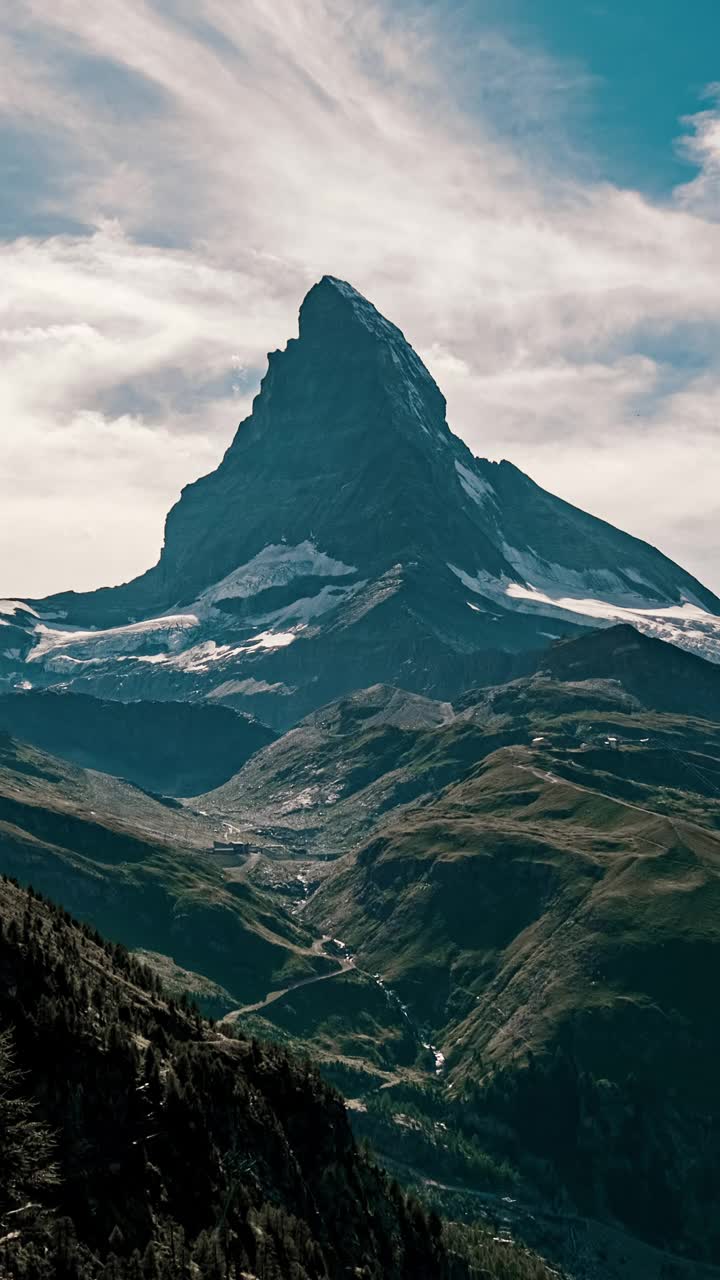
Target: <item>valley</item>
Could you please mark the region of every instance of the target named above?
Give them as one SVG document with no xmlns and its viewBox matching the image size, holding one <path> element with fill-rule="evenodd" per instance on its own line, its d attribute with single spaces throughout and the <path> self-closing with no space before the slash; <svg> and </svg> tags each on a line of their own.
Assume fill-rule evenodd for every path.
<svg viewBox="0 0 720 1280">
<path fill-rule="evenodd" d="M 323 709 L 252 756 L 229 782 L 192 800 L 162 799 L 127 783 L 4 739 L 0 764 L 0 870 L 28 882 L 135 950 L 177 996 L 191 996 L 228 1037 L 252 1036 L 309 1056 L 345 1098 L 357 1137 L 367 1138 L 383 1162 L 443 1214 L 510 1232 L 581 1280 L 624 1275 L 621 1259 L 634 1250 L 638 1277 L 711 1275 L 714 1246 L 704 1230 L 719 1152 L 706 1143 L 702 1166 L 687 1161 L 716 1106 L 713 1063 L 720 1047 L 704 991 L 718 965 L 720 890 L 720 715 L 681 715 L 676 711 L 672 667 L 695 663 L 683 696 L 714 709 L 715 668 L 621 627 L 557 645 L 532 674 L 465 694 L 456 706 L 380 685 Z M 639 1125 L 656 1182 L 627 1189 L 624 1169 Z M 657 1197 L 675 1205 L 658 1232 Z M 582 1171 L 592 1150 L 596 1169 L 590 1183 Z M 568 1130 L 568 1107 L 587 1118 Z"/>
</svg>

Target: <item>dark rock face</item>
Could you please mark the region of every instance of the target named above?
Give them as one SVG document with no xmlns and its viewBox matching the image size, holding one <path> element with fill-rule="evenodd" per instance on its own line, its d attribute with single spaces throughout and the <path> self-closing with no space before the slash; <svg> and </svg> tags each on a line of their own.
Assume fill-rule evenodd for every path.
<svg viewBox="0 0 720 1280">
<path fill-rule="evenodd" d="M 446 424 L 444 396 L 402 334 L 347 284 L 327 276 L 309 292 L 300 311 L 299 337 L 271 356 L 260 392 L 217 471 L 187 487 L 168 517 L 160 563 L 132 584 L 82 595 L 60 595 L 36 606 L 50 632 L 31 648 L 25 676 L 34 684 L 63 682 L 108 698 L 194 699 L 212 697 L 254 712 L 278 728 L 351 689 L 383 681 L 445 698 L 481 680 L 502 678 L 507 654 L 547 644 L 549 637 L 574 635 L 582 625 L 628 620 L 720 660 L 720 601 L 660 553 L 545 492 L 509 463 L 477 460 Z M 57 639 L 57 622 L 92 630 L 90 636 Z"/>
</svg>

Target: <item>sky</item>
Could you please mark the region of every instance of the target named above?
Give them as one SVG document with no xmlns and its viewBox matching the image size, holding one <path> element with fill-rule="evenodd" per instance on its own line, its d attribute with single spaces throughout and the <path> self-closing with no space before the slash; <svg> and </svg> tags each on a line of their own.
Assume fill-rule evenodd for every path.
<svg viewBox="0 0 720 1280">
<path fill-rule="evenodd" d="M 548 489 L 658 546 L 718 592 L 720 342 L 720 4 L 712 0 L 489 0 L 148 0 L 16 0 L 0 18 L 0 361 L 0 595 L 29 596 L 125 581 L 157 560 L 165 515 L 183 485 L 216 466 L 257 390 L 267 354 L 297 332 L 297 309 L 307 289 L 326 272 L 349 280 L 405 332 L 448 397 L 448 422 L 479 456 L 510 459 Z"/>
</svg>

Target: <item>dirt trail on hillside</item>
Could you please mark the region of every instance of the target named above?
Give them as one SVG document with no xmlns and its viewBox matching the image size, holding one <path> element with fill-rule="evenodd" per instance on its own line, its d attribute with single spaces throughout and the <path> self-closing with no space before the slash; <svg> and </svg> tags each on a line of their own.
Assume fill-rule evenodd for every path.
<svg viewBox="0 0 720 1280">
<path fill-rule="evenodd" d="M 240 865 L 230 865 L 222 867 L 223 876 L 228 881 L 237 883 L 247 879 L 250 874 L 260 861 L 261 855 L 258 851 L 249 855 L 244 863 Z"/>
</svg>

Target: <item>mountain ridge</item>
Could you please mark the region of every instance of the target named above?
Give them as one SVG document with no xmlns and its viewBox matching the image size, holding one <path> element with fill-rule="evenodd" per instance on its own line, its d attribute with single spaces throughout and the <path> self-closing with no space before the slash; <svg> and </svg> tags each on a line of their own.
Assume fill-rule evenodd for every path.
<svg viewBox="0 0 720 1280">
<path fill-rule="evenodd" d="M 314 712 L 248 760 L 237 774 L 217 789 L 194 800 L 204 810 L 262 830 L 267 827 L 293 845 L 305 846 L 308 855 L 348 852 L 380 824 L 459 781 L 499 747 L 530 744 L 535 735 L 560 733 L 569 745 L 580 746 L 584 732 L 602 752 L 607 737 L 641 746 L 647 780 L 652 779 L 651 758 L 659 781 L 671 783 L 673 773 L 693 780 L 693 769 L 706 769 L 708 762 L 680 757 L 689 750 L 702 751 L 705 731 L 714 742 L 711 721 L 720 721 L 720 667 L 664 642 L 641 634 L 626 624 L 554 644 L 549 650 L 521 655 L 505 680 L 468 691 L 452 705 L 382 685 L 353 693 Z M 610 763 L 639 765 L 636 757 L 618 750 Z M 705 787 L 712 798 L 714 770 L 711 766 Z"/>
</svg>

